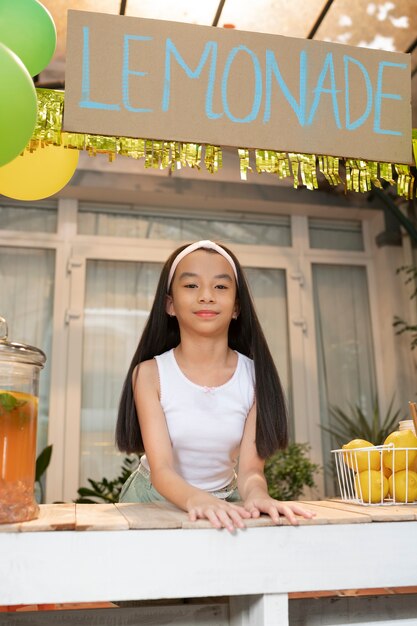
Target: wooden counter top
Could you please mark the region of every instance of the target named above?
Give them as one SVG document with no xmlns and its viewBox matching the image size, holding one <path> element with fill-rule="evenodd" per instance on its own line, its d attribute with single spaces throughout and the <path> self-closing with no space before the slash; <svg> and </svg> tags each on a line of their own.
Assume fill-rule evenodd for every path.
<svg viewBox="0 0 417 626">
<path fill-rule="evenodd" d="M 212 527 L 207 520 L 189 521 L 187 513 L 168 503 L 136 504 L 48 504 L 40 506 L 40 514 L 38 518 L 28 522 L 0 525 L 0 532 L 31 532 L 69 530 L 82 531 L 157 529 L 207 529 Z M 346 503 L 336 500 L 326 500 L 324 501 L 306 501 L 302 504 L 308 509 L 315 512 L 316 516 L 310 520 L 299 517 L 299 525 L 352 524 L 378 522 L 417 521 L 417 505 L 360 506 Z M 246 527 L 261 527 L 276 526 L 268 516 L 257 519 L 246 520 Z M 280 525 L 285 526 L 291 525 L 283 516 L 280 520 Z"/>
</svg>

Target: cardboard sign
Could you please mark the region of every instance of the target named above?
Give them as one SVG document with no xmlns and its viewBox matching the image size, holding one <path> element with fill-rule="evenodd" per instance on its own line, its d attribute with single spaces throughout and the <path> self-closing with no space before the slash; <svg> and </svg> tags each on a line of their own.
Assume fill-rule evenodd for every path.
<svg viewBox="0 0 417 626">
<path fill-rule="evenodd" d="M 315 41 L 139 18 L 74 11 L 68 11 L 67 56 L 64 129 L 72 132 L 166 140 L 339 156 L 411 164 L 411 80 L 410 55 Z"/>
</svg>

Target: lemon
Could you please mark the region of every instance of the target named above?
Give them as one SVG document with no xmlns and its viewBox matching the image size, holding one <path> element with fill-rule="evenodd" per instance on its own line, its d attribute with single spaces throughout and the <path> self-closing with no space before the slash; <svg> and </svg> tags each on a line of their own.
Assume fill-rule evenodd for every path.
<svg viewBox="0 0 417 626">
<path fill-rule="evenodd" d="M 415 459 L 415 460 L 410 463 L 409 465 L 409 469 L 417 473 L 417 455 Z"/>
<path fill-rule="evenodd" d="M 392 470 L 388 467 L 383 466 L 383 472 L 385 477 L 388 478 L 392 475 Z"/>
<path fill-rule="evenodd" d="M 396 502 L 414 502 L 417 498 L 417 473 L 410 470 L 402 470 L 394 473 L 389 479 L 389 493 Z"/>
<path fill-rule="evenodd" d="M 342 449 L 348 451 L 343 454 L 343 460 L 352 470 L 359 472 L 366 470 L 379 470 L 381 463 L 379 450 L 371 451 L 353 451 L 359 448 L 369 448 L 374 447 L 372 443 L 362 439 L 355 439 L 342 446 Z"/>
<path fill-rule="evenodd" d="M 388 480 L 381 471 L 373 470 L 366 470 L 359 473 L 355 476 L 355 488 L 356 496 L 364 502 L 367 503 L 375 503 L 382 502 L 387 495 L 388 494 L 389 486 Z"/>
<path fill-rule="evenodd" d="M 384 445 L 393 444 L 394 450 L 392 451 L 383 450 L 383 465 L 395 472 L 402 470 L 411 465 L 417 459 L 417 436 L 410 430 L 403 430 L 401 431 L 395 431 L 388 436 L 384 441 Z M 408 450 L 395 450 L 394 448 L 408 448 Z M 416 448 L 413 450 L 409 448 Z"/>
</svg>

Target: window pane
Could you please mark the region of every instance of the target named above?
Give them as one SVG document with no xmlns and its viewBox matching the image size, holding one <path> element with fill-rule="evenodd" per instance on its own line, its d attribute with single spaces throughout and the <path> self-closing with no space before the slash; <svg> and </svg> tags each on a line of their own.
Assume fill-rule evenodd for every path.
<svg viewBox="0 0 417 626">
<path fill-rule="evenodd" d="M 355 251 L 363 251 L 364 247 L 362 229 L 362 223 L 359 221 L 328 220 L 322 219 L 309 218 L 309 233 L 310 247 L 318 249 L 348 250 Z"/>
<path fill-rule="evenodd" d="M 24 206 L 18 206 L 0 203 L 0 230 L 9 230 L 39 232 L 57 232 L 57 212 L 55 203 L 48 206 L 37 206 L 28 204 Z"/>
<path fill-rule="evenodd" d="M 291 246 L 291 239 L 290 218 L 286 216 L 280 216 L 272 218 L 265 218 L 253 216 L 246 216 L 228 220 L 216 218 L 210 219 L 199 219 L 181 215 L 175 216 L 159 215 L 154 211 L 149 209 L 141 214 L 139 210 L 127 212 L 125 208 L 101 210 L 89 205 L 83 205 L 80 209 L 78 215 L 78 234 L 157 239 L 187 240 L 191 241 L 208 238 L 225 242 L 258 245 L 283 246 Z"/>
<path fill-rule="evenodd" d="M 47 434 L 49 407 L 53 303 L 55 252 L 50 250 L 23 248 L 0 247 L 0 271 L 1 301 L 0 314 L 8 321 L 9 339 L 16 342 L 29 344 L 39 348 L 44 351 L 47 357 L 46 365 L 40 373 L 40 389 L 37 444 L 38 454 L 47 444 Z"/>
<path fill-rule="evenodd" d="M 118 475 L 123 456 L 115 452 L 114 435 L 119 400 L 124 379 L 152 305 L 161 268 L 160 264 L 101 261 L 88 261 L 87 266 L 84 320 L 82 385 L 80 483 L 86 487 L 88 478 L 100 479 L 104 476 L 110 479 Z"/>
<path fill-rule="evenodd" d="M 289 337 L 287 303 L 286 278 L 284 270 L 270 269 L 245 268 L 245 273 L 248 279 L 258 316 L 279 374 L 286 395 L 290 417 L 290 435 L 293 435 L 292 401 L 292 390 Z"/>
<path fill-rule="evenodd" d="M 365 267 L 326 265 L 314 265 L 313 270 L 313 286 L 318 363 L 321 422 L 322 426 L 335 429 L 337 425 L 329 409 L 337 407 L 350 414 L 350 406 L 359 406 L 368 420 L 371 420 L 373 407 L 376 397 L 376 380 L 373 342 L 366 271 Z M 348 441 L 333 441 L 327 432 L 322 431 L 323 461 L 325 467 L 329 467 L 331 460 L 330 449 L 335 445 L 339 447 Z M 325 472 L 326 489 L 329 496 L 333 493 L 333 481 L 329 472 Z"/>
</svg>

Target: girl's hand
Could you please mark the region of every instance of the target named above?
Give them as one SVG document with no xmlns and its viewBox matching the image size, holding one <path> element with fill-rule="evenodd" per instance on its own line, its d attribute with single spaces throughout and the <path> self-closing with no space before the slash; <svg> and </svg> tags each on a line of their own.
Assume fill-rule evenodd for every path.
<svg viewBox="0 0 417 626">
<path fill-rule="evenodd" d="M 187 507 L 190 521 L 195 521 L 198 519 L 206 519 L 210 521 L 213 527 L 218 529 L 225 528 L 232 533 L 235 528 L 246 528 L 243 519 L 251 518 L 251 513 L 243 507 L 217 498 L 210 495 L 191 497 Z"/>
<path fill-rule="evenodd" d="M 296 514 L 310 520 L 316 514 L 293 502 L 283 502 L 274 499 L 267 495 L 259 497 L 250 498 L 246 500 L 244 505 L 246 510 L 250 513 L 251 517 L 255 518 L 259 517 L 261 513 L 267 513 L 276 524 L 280 523 L 280 516 L 285 516 L 293 526 L 299 524 Z"/>
</svg>

